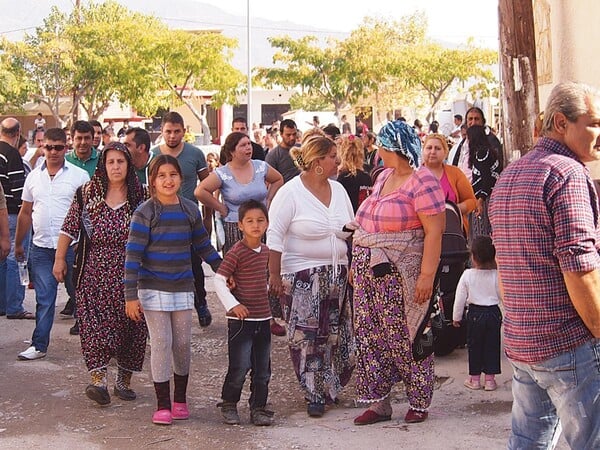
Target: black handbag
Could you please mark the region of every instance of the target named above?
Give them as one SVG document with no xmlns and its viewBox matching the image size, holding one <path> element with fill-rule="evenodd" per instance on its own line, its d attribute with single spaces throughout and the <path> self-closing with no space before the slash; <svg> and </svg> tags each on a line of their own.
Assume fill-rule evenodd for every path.
<svg viewBox="0 0 600 450">
<path fill-rule="evenodd" d="M 443 327 L 443 321 L 439 305 L 439 292 L 437 288 L 433 291 L 428 310 L 418 330 L 412 345 L 412 354 L 415 361 L 421 361 L 433 353 L 434 353 L 438 332 Z M 436 330 L 434 333 L 434 327 Z"/>
</svg>

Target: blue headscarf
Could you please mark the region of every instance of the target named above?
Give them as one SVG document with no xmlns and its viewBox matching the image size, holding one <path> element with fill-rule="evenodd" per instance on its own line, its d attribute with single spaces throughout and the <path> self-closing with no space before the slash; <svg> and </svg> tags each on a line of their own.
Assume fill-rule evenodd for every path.
<svg viewBox="0 0 600 450">
<path fill-rule="evenodd" d="M 412 168 L 417 168 L 421 157 L 421 142 L 415 130 L 404 121 L 397 120 L 388 123 L 381 129 L 377 137 L 377 145 L 391 151 L 399 153 L 407 158 Z"/>
</svg>

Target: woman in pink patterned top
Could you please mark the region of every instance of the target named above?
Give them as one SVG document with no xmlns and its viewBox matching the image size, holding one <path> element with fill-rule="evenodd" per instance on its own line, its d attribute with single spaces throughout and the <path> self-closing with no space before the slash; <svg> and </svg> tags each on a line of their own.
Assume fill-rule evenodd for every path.
<svg viewBox="0 0 600 450">
<path fill-rule="evenodd" d="M 415 131 L 404 122 L 396 121 L 387 124 L 378 135 L 379 152 L 386 168 L 379 176 L 371 194 L 358 209 L 356 219 L 360 227 L 354 234 L 352 269 L 354 282 L 355 331 L 357 346 L 356 387 L 360 402 L 370 403 L 370 407 L 353 421 L 357 425 L 366 425 L 391 419 L 392 411 L 389 395 L 394 384 L 402 380 L 406 388 L 410 408 L 404 419 L 408 423 L 423 422 L 427 417 L 433 393 L 434 369 L 432 354 L 417 362 L 413 357 L 412 347 L 417 331 L 427 312 L 441 252 L 441 239 L 445 224 L 445 197 L 438 179 L 425 167 L 417 168 L 421 150 L 420 141 Z"/>
</svg>

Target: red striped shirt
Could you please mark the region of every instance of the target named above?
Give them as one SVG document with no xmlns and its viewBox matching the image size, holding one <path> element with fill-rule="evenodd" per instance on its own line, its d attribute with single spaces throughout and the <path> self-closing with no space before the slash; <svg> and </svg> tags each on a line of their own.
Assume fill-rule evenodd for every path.
<svg viewBox="0 0 600 450">
<path fill-rule="evenodd" d="M 217 272 L 226 278 L 233 276 L 236 286 L 232 293 L 240 303 L 249 308 L 249 319 L 264 319 L 272 317 L 269 303 L 267 286 L 268 282 L 267 276 L 268 268 L 269 248 L 265 245 L 261 243 L 261 251 L 257 252 L 247 247 L 242 241 L 238 241 L 233 246 L 226 254 Z"/>
</svg>

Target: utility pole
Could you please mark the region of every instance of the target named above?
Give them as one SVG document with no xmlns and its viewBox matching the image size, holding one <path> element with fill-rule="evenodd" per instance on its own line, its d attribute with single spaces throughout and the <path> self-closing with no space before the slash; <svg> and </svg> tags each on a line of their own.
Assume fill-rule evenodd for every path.
<svg viewBox="0 0 600 450">
<path fill-rule="evenodd" d="M 539 111 L 539 105 L 533 8 L 532 0 L 515 1 L 511 0 L 499 0 L 499 27 L 502 100 L 504 143 L 504 159 L 507 164 L 523 155 L 533 147 L 533 131 L 535 119 Z"/>
</svg>

